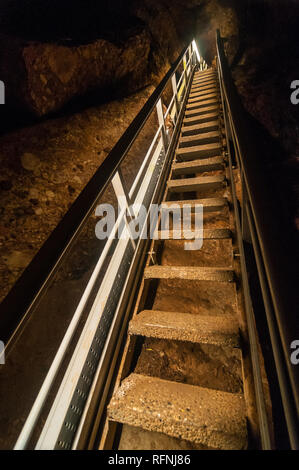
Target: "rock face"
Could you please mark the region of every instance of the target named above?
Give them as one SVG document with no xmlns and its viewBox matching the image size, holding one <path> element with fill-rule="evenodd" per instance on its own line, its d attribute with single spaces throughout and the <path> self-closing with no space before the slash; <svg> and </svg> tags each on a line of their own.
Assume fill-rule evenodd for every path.
<svg viewBox="0 0 299 470">
<path fill-rule="evenodd" d="M 25 79 L 25 86 L 20 84 L 20 88 L 24 92 L 18 95 L 18 104 L 39 117 L 59 109 L 73 97 L 83 95 L 89 91 L 97 89 L 105 90 L 108 86 L 113 88 L 121 84 L 126 87 L 129 93 L 148 83 L 147 62 L 150 49 L 150 41 L 149 34 L 144 30 L 132 37 L 123 45 L 115 45 L 106 40 L 100 39 L 89 44 L 69 47 L 63 45 L 47 43 L 27 43 L 18 47 L 23 73 L 19 78 Z M 10 86 L 10 79 L 13 70 L 6 69 L 2 76 L 6 77 L 8 96 L 14 98 L 14 85 Z"/>
</svg>

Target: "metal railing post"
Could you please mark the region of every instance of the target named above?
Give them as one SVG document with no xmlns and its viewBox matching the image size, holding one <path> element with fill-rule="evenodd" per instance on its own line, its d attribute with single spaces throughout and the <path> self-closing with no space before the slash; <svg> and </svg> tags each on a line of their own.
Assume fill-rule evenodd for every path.
<svg viewBox="0 0 299 470">
<path fill-rule="evenodd" d="M 244 241 L 251 244 L 251 236 L 249 226 L 248 218 L 247 214 L 246 207 L 249 201 L 248 194 L 245 183 L 243 174 L 241 171 L 241 177 L 242 197 L 242 207 L 243 205 L 241 217 L 242 215 L 242 237 Z"/>
<path fill-rule="evenodd" d="M 133 211 L 131 209 L 131 202 L 128 191 L 126 190 L 125 185 L 122 174 L 120 168 L 114 176 L 111 182 L 118 201 L 119 210 L 124 212 L 123 220 L 129 234 L 132 245 L 134 250 L 136 248 L 136 244 L 131 235 L 132 235 L 130 231 L 127 215 L 129 214 L 130 218 L 134 217 Z"/>
<path fill-rule="evenodd" d="M 187 90 L 188 75 L 187 72 L 187 61 L 186 52 L 183 58 L 184 75 L 185 86 L 184 87 L 185 91 L 184 89 L 184 97 Z"/>
<path fill-rule="evenodd" d="M 175 73 L 174 73 L 171 79 L 172 87 L 174 97 L 175 115 L 176 120 L 179 112 L 179 105 L 177 95 L 177 84 L 176 77 Z"/>
<path fill-rule="evenodd" d="M 161 97 L 160 97 L 156 105 L 158 119 L 159 125 L 162 125 L 161 134 L 162 132 L 162 138 L 164 153 L 166 154 L 168 146 L 168 139 L 167 137 L 165 123 L 163 110 L 162 101 Z"/>
</svg>

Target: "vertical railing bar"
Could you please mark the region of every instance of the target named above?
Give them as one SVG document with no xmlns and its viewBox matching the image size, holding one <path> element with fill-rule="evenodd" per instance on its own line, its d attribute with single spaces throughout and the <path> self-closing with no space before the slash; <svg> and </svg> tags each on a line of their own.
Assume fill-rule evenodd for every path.
<svg viewBox="0 0 299 470">
<path fill-rule="evenodd" d="M 156 107 L 159 125 L 162 126 L 161 133 L 162 131 L 162 136 L 163 148 L 166 155 L 168 144 L 166 132 L 164 116 L 162 102 L 161 96 L 157 103 Z"/>
<path fill-rule="evenodd" d="M 132 218 L 135 214 L 133 213 L 132 206 L 132 201 L 130 199 L 129 193 L 127 192 L 121 171 L 120 167 L 115 174 L 112 180 L 112 185 L 117 198 L 118 204 L 121 209 L 124 208 L 124 221 L 128 232 L 131 235 L 130 231 L 129 222 L 128 224 L 127 213 Z M 129 237 L 133 248 L 135 251 L 136 246 L 135 242 L 132 236 Z M 125 204 L 122 203 L 125 202 Z"/>
<path fill-rule="evenodd" d="M 171 79 L 173 94 L 175 103 L 176 113 L 175 111 L 176 121 L 178 116 L 179 110 L 179 106 L 177 94 L 177 88 L 176 77 L 175 73 L 174 73 Z"/>
</svg>

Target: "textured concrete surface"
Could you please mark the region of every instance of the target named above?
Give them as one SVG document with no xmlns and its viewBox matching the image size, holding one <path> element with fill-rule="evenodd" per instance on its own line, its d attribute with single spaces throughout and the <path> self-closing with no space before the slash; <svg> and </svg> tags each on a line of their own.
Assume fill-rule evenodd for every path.
<svg viewBox="0 0 299 470">
<path fill-rule="evenodd" d="M 224 163 L 222 157 L 213 157 L 211 158 L 198 160 L 194 160 L 190 162 L 176 163 L 172 166 L 172 173 L 175 177 L 177 175 L 190 174 L 210 170 L 220 170 L 224 168 Z M 207 134 L 202 134 L 205 135 Z"/>
<path fill-rule="evenodd" d="M 162 432 L 173 437 L 177 437 L 214 448 L 231 450 L 238 449 L 245 449 L 247 444 L 247 436 L 245 414 L 245 407 L 243 395 L 217 391 L 143 376 L 136 374 L 132 374 L 123 381 L 121 386 L 113 397 L 108 408 L 108 416 L 110 420 L 141 427 L 149 431 Z"/>
<path fill-rule="evenodd" d="M 220 156 L 221 148 L 220 144 L 214 143 L 212 144 L 208 144 L 191 147 L 186 149 L 186 148 L 179 149 L 176 151 L 176 155 L 184 159 L 192 157 L 205 157 Z M 198 113 L 199 114 L 203 114 L 205 111 L 211 109 L 210 108 L 203 108 L 199 108 L 198 110 L 186 111 L 186 116 Z M 212 106 L 211 110 L 216 108 Z"/>
<path fill-rule="evenodd" d="M 153 305 L 153 309 L 157 310 L 177 312 L 175 311 L 194 313 L 201 315 L 210 315 L 214 316 L 223 315 L 236 315 L 237 310 L 235 286 L 235 283 L 229 283 L 192 281 L 177 279 L 164 279 L 160 280 Z"/>
<path fill-rule="evenodd" d="M 212 121 L 192 126 L 183 126 L 181 131 L 183 136 L 184 135 L 192 135 L 204 132 L 209 131 L 217 130 L 219 127 L 219 120 L 214 120 L 216 121 Z"/>
<path fill-rule="evenodd" d="M 214 91 L 209 91 L 205 93 L 201 94 L 199 92 L 198 97 L 193 97 L 189 98 L 188 103 L 192 103 L 204 101 L 204 100 L 214 98 L 218 98 L 218 94 L 217 94 L 216 90 Z"/>
<path fill-rule="evenodd" d="M 238 324 L 235 317 L 231 316 L 214 316 L 207 317 L 194 314 L 178 312 L 170 312 L 151 310 L 146 310 L 141 312 L 131 320 L 129 327 L 129 334 L 132 334 L 158 338 L 164 338 L 183 341 L 188 341 L 196 343 L 206 343 L 224 346 L 239 347 L 239 341 Z"/>
<path fill-rule="evenodd" d="M 208 239 L 204 239 L 200 250 L 195 250 L 191 252 L 185 249 L 186 240 L 165 240 L 164 242 L 163 251 L 160 264 L 164 266 L 175 266 L 206 267 L 225 267 L 227 268 L 232 266 L 232 244 L 230 239 L 216 240 Z"/>
<path fill-rule="evenodd" d="M 212 85 L 208 85 L 205 87 L 201 87 L 204 89 L 201 91 L 197 91 L 190 93 L 189 98 L 189 102 L 191 102 L 195 100 L 199 97 L 203 98 L 207 96 L 207 94 L 213 94 L 217 95 L 218 93 L 218 88 L 216 84 Z"/>
<path fill-rule="evenodd" d="M 218 112 L 218 108 L 213 109 L 208 112 L 203 116 L 197 115 L 190 116 L 186 116 L 183 121 L 184 126 L 192 126 L 203 123 L 214 121 L 219 118 L 217 110 Z"/>
<path fill-rule="evenodd" d="M 201 237 L 205 240 L 210 239 L 216 240 L 219 239 L 229 239 L 232 235 L 230 229 L 209 229 L 201 231 L 187 230 L 183 231 L 173 229 L 175 230 L 164 230 L 156 232 L 158 239 L 165 240 L 190 240 Z"/>
<path fill-rule="evenodd" d="M 180 341 L 165 339 L 145 337 L 142 347 L 134 372 L 138 374 L 159 378 L 165 380 L 233 393 L 243 393 L 243 386 L 241 360 L 241 353 L 240 349 L 227 346 L 200 343 L 192 343 L 188 341 Z"/>
<path fill-rule="evenodd" d="M 143 449 L 152 450 L 212 450 L 212 449 L 202 445 L 193 443 L 188 441 L 165 435 L 161 433 L 143 430 L 142 428 L 127 425 L 123 425 L 121 437 L 118 450 L 145 450 Z"/>
<path fill-rule="evenodd" d="M 215 99 L 205 100 L 199 101 L 195 103 L 188 103 L 187 105 L 187 109 L 197 109 L 203 107 L 212 105 L 219 102 L 217 98 L 213 98 Z"/>
<path fill-rule="evenodd" d="M 172 192 L 184 192 L 201 191 L 207 188 L 211 188 L 220 187 L 225 184 L 225 176 L 205 176 L 203 177 L 199 177 L 183 179 L 173 180 L 169 181 L 167 185 L 169 190 Z"/>
<path fill-rule="evenodd" d="M 188 200 L 178 201 L 166 201 L 161 204 L 162 209 L 167 209 L 175 204 L 180 206 L 180 207 L 184 205 L 189 205 L 193 208 L 195 205 L 202 204 L 204 212 L 219 210 L 227 206 L 227 199 L 223 197 L 221 198 L 205 198 Z"/>
<path fill-rule="evenodd" d="M 180 266 L 161 266 L 155 265 L 145 268 L 144 275 L 145 279 L 175 279 L 198 280 L 205 281 L 228 282 L 232 282 L 234 279 L 234 273 L 232 269 L 220 268 L 200 267 Z"/>
</svg>

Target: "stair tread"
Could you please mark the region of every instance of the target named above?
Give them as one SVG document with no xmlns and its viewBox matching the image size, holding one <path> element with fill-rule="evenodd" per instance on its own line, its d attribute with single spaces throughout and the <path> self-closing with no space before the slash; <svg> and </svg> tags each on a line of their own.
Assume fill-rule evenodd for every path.
<svg viewBox="0 0 299 470">
<path fill-rule="evenodd" d="M 209 72 L 214 72 L 215 74 L 215 68 L 211 66 L 212 67 L 210 67 L 203 71 L 198 70 L 194 73 L 197 74 L 205 74 Z"/>
<path fill-rule="evenodd" d="M 205 176 L 188 178 L 173 180 L 169 180 L 167 183 L 167 187 L 169 191 L 176 192 L 188 192 L 199 191 L 202 189 L 216 187 L 224 185 L 226 179 L 224 175 L 219 175 L 215 176 Z"/>
<path fill-rule="evenodd" d="M 216 78 L 212 77 L 208 78 L 207 78 L 200 80 L 194 80 L 192 83 L 192 87 L 190 88 L 194 88 L 204 86 L 207 84 L 214 83 L 216 86 L 217 80 L 216 82 Z"/>
<path fill-rule="evenodd" d="M 189 143 L 192 144 L 195 142 L 199 142 L 205 140 L 216 138 L 220 139 L 220 134 L 219 130 L 217 131 L 212 131 L 199 134 L 194 136 L 190 136 L 180 137 L 179 142 L 179 144 L 185 144 Z"/>
<path fill-rule="evenodd" d="M 202 238 L 203 240 L 210 239 L 226 239 L 231 238 L 232 234 L 230 229 L 224 228 L 219 229 L 205 229 L 201 232 L 197 233 L 197 231 L 191 230 L 187 230 L 183 231 L 179 230 L 172 230 L 174 229 L 168 231 L 164 230 L 159 230 L 156 232 L 158 239 L 163 240 L 191 240 L 197 238 Z"/>
<path fill-rule="evenodd" d="M 215 157 L 197 160 L 193 160 L 180 163 L 173 163 L 172 169 L 173 175 L 182 174 L 186 174 L 195 173 L 200 171 L 217 170 L 221 170 L 224 166 L 224 162 L 223 158 L 219 156 L 220 157 Z"/>
<path fill-rule="evenodd" d="M 215 78 L 218 76 L 214 73 L 210 73 L 210 74 L 201 75 L 201 76 L 194 75 L 193 82 L 194 84 L 194 82 L 198 82 L 203 81 L 209 79 Z"/>
<path fill-rule="evenodd" d="M 182 158 L 191 157 L 199 157 L 201 156 L 206 157 L 219 156 L 220 153 L 221 155 L 221 145 L 219 141 L 215 143 L 198 145 L 187 147 L 180 148 L 176 150 L 176 155 Z"/>
<path fill-rule="evenodd" d="M 208 106 L 213 105 L 219 102 L 217 98 L 215 98 L 210 100 L 205 100 L 194 103 L 189 104 L 188 102 L 187 105 L 187 110 L 201 108 Z"/>
<path fill-rule="evenodd" d="M 191 91 L 194 92 L 195 90 L 199 90 L 199 91 L 204 87 L 208 85 L 212 85 L 216 86 L 217 84 L 217 80 L 214 78 L 211 78 L 197 82 L 193 82 L 191 87 Z"/>
<path fill-rule="evenodd" d="M 211 82 L 201 86 L 193 86 L 193 91 L 191 86 L 189 97 L 190 96 L 193 95 L 201 95 L 208 92 L 206 91 L 209 90 L 218 91 L 218 86 L 217 82 Z"/>
<path fill-rule="evenodd" d="M 170 208 L 171 206 L 176 205 L 180 207 L 187 204 L 193 207 L 202 203 L 204 211 L 215 210 L 219 210 L 223 208 L 228 206 L 228 202 L 227 198 L 222 197 L 224 198 L 203 198 L 190 200 L 174 201 L 168 201 L 162 202 L 161 207 L 162 210 L 166 210 Z"/>
<path fill-rule="evenodd" d="M 207 114 L 213 111 L 218 110 L 219 110 L 219 105 L 217 102 L 217 104 L 209 106 L 202 107 L 202 108 L 186 110 L 185 115 L 186 117 L 190 116 L 194 116 L 202 114 Z"/>
<path fill-rule="evenodd" d="M 195 76 L 204 76 L 210 73 L 216 73 L 215 70 L 215 69 L 210 68 L 204 71 L 196 71 L 194 75 Z"/>
<path fill-rule="evenodd" d="M 190 178 L 171 180 L 168 181 L 167 184 L 168 187 L 174 187 L 188 184 L 188 183 L 192 184 L 195 182 L 204 184 L 205 182 L 209 183 L 216 182 L 224 182 L 226 179 L 224 175 L 218 175 L 214 176 L 202 176 Z"/>
<path fill-rule="evenodd" d="M 153 265 L 145 268 L 144 275 L 145 279 L 177 279 L 194 280 L 203 281 L 226 282 L 232 282 L 234 279 L 234 272 L 232 268 L 214 267 L 203 267 L 181 266 L 169 266 Z"/>
<path fill-rule="evenodd" d="M 201 91 L 203 92 L 198 92 L 190 93 L 189 95 L 188 102 L 194 102 L 198 100 L 199 101 L 204 99 L 208 96 L 209 97 L 218 97 L 219 95 L 216 88 L 211 88 L 209 89 Z"/>
<path fill-rule="evenodd" d="M 212 76 L 217 76 L 216 72 L 213 70 L 209 70 L 211 71 L 206 71 L 198 72 L 200 73 L 195 72 L 194 77 L 194 79 L 201 79 Z"/>
<path fill-rule="evenodd" d="M 142 428 L 151 431 L 160 432 L 175 437 L 202 444 L 212 448 L 233 450 L 246 448 L 247 442 L 245 404 L 243 395 L 204 388 L 192 385 L 184 384 L 133 373 L 123 381 L 113 396 L 108 407 L 108 416 L 110 420 Z"/>
<path fill-rule="evenodd" d="M 211 111 L 213 112 L 205 113 L 207 114 L 201 116 L 199 115 L 194 115 L 190 117 L 185 117 L 183 121 L 183 126 L 185 127 L 189 125 L 189 124 L 192 125 L 192 123 L 198 123 L 196 124 L 203 123 L 207 123 L 216 119 L 214 118 L 219 118 L 219 113 L 215 111 Z"/>
<path fill-rule="evenodd" d="M 218 96 L 217 91 L 209 93 L 203 93 L 202 95 L 194 96 L 196 97 L 189 96 L 188 104 L 193 103 L 201 102 L 205 100 L 206 98 L 206 100 L 214 98 L 217 98 Z"/>
<path fill-rule="evenodd" d="M 182 312 L 169 312 L 153 310 L 144 310 L 137 315 L 130 321 L 129 328 L 129 334 L 136 335 L 181 341 L 187 341 L 195 343 L 212 344 L 216 345 L 236 348 L 240 346 L 239 337 L 239 330 L 238 323 L 235 316 L 231 315 L 207 316 Z"/>
<path fill-rule="evenodd" d="M 182 134 L 196 135 L 198 133 L 204 133 L 207 131 L 218 130 L 219 128 L 219 123 L 217 120 L 213 121 L 212 121 L 204 123 L 191 126 L 183 126 L 181 130 Z"/>
<path fill-rule="evenodd" d="M 206 91 L 212 88 L 217 89 L 217 83 L 215 82 L 208 82 L 201 86 L 197 85 L 195 85 L 191 87 L 189 96 L 196 95 L 198 95 L 199 93 L 208 92 Z"/>
</svg>

